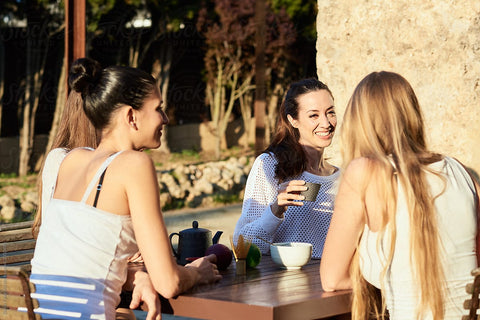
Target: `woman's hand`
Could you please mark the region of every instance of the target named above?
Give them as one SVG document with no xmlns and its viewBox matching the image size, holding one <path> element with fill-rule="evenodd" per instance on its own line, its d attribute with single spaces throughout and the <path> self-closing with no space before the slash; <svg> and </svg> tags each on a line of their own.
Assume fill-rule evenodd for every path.
<svg viewBox="0 0 480 320">
<path fill-rule="evenodd" d="M 199 280 L 198 284 L 205 284 L 214 282 L 218 281 L 223 277 L 219 273 L 216 263 L 216 257 L 213 253 L 209 255 L 195 260 L 191 263 L 186 265 L 187 268 L 191 267 L 195 267 L 199 275 Z"/>
<path fill-rule="evenodd" d="M 304 202 L 297 202 L 305 199 L 305 197 L 299 193 L 306 190 L 308 189 L 305 185 L 305 180 L 292 180 L 280 184 L 278 192 L 277 199 L 271 206 L 272 213 L 279 218 L 283 218 L 283 213 L 287 210 L 288 206 L 302 206 Z"/>
<path fill-rule="evenodd" d="M 134 309 L 138 308 L 141 302 L 143 302 L 141 309 L 148 312 L 146 320 L 161 320 L 161 304 L 158 295 L 153 286 L 147 273 L 142 271 L 137 271 L 135 274 L 135 279 L 133 283 L 134 286 L 132 294 L 132 299 L 129 308 Z"/>
<path fill-rule="evenodd" d="M 140 251 L 139 251 L 132 256 L 127 259 L 128 263 L 144 263 L 143 258 L 141 255 Z"/>
</svg>

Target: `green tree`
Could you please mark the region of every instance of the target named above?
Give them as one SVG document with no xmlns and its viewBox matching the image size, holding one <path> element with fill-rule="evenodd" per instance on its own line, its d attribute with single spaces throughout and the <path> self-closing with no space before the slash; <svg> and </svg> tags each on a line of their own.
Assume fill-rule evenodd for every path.
<svg viewBox="0 0 480 320">
<path fill-rule="evenodd" d="M 235 102 L 252 88 L 252 80 L 254 73 L 254 37 L 255 33 L 254 12 L 254 0 L 237 0 L 233 1 L 223 0 L 214 0 L 214 15 L 205 8 L 200 11 L 197 27 L 204 35 L 206 44 L 205 65 L 207 79 L 206 94 L 208 104 L 210 108 L 211 124 L 211 130 L 216 138 L 215 151 L 216 159 L 220 158 L 222 146 L 226 146 L 225 134 Z"/>
<path fill-rule="evenodd" d="M 214 0 L 214 13 L 204 8 L 200 11 L 197 26 L 200 31 L 204 34 L 206 45 L 205 63 L 207 87 L 207 103 L 210 108 L 212 131 L 216 138 L 216 145 L 215 152 L 218 159 L 221 155 L 221 147 L 225 145 L 225 134 L 235 103 L 239 104 L 246 133 L 250 132 L 253 99 L 250 92 L 254 88 L 253 79 L 255 71 L 255 35 L 256 29 L 254 0 L 233 1 L 225 0 Z M 285 48 L 295 40 L 295 31 L 289 18 L 283 10 L 274 12 L 267 2 L 266 13 L 267 24 L 266 33 L 266 46 L 265 50 L 267 62 L 269 69 L 267 77 L 270 81 L 275 81 L 271 76 L 273 70 L 280 68 L 286 61 Z"/>
</svg>

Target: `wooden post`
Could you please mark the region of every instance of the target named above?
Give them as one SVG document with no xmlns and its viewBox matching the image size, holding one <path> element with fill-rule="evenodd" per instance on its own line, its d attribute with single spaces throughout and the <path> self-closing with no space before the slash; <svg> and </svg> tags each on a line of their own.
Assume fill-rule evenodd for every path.
<svg viewBox="0 0 480 320">
<path fill-rule="evenodd" d="M 67 90 L 65 90 L 68 97 L 68 75 L 72 62 L 77 59 L 85 56 L 86 32 L 85 13 L 86 15 L 86 0 L 65 0 L 65 65 L 67 77 L 66 86 Z"/>
<path fill-rule="evenodd" d="M 265 22 L 265 0 L 256 0 L 255 16 L 255 20 L 257 28 L 255 36 L 256 47 L 255 48 L 255 54 L 256 58 L 255 63 L 255 83 L 256 87 L 255 94 L 254 112 L 255 120 L 255 155 L 257 156 L 265 149 L 265 117 L 266 97 L 265 74 L 265 31 L 266 27 Z"/>
</svg>

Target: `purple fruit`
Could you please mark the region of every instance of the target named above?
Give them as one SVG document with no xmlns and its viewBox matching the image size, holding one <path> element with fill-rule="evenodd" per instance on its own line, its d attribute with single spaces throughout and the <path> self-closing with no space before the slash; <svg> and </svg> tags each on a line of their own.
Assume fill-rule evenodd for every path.
<svg viewBox="0 0 480 320">
<path fill-rule="evenodd" d="M 226 246 L 218 243 L 211 246 L 206 250 L 205 255 L 215 254 L 217 258 L 217 262 L 216 262 L 218 270 L 225 270 L 230 264 L 232 260 L 232 253 L 230 249 Z"/>
</svg>

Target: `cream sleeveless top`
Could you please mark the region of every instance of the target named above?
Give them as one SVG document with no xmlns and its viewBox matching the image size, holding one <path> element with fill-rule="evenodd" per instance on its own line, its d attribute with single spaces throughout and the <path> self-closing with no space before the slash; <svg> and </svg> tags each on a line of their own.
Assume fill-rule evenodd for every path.
<svg viewBox="0 0 480 320">
<path fill-rule="evenodd" d="M 432 174 L 427 175 L 432 195 L 439 195 L 435 200 L 435 207 L 437 212 L 439 232 L 442 247 L 441 252 L 446 280 L 446 302 L 445 319 L 460 319 L 463 313 L 463 301 L 469 297 L 465 290 L 466 283 L 473 281 L 470 271 L 476 267 L 475 242 L 477 227 L 475 201 L 475 188 L 472 180 L 465 170 L 458 162 L 451 158 L 446 157 L 441 161 L 431 164 L 431 168 L 441 173 L 445 181 Z M 410 255 L 410 221 L 403 189 L 399 182 L 397 203 L 396 222 L 397 234 L 395 244 L 395 250 L 389 272 L 386 276 L 383 283 L 385 291 L 381 293 L 385 296 L 391 320 L 403 319 L 408 320 L 415 319 L 415 313 L 419 299 L 419 289 L 413 278 L 414 273 Z M 360 262 L 361 271 L 365 279 L 377 288 L 381 288 L 381 282 L 380 275 L 388 255 L 388 229 L 385 233 L 384 241 L 377 250 L 377 244 L 378 232 L 372 232 L 366 224 L 359 246 Z M 431 312 L 422 319 L 432 319 Z M 421 276 L 427 278 L 436 276 L 426 274 Z"/>
<path fill-rule="evenodd" d="M 79 202 L 50 198 L 43 211 L 42 221 L 33 259 L 31 280 L 36 286 L 36 293 L 31 295 L 39 300 L 39 308 L 35 311 L 41 314 L 43 319 L 115 319 L 115 308 L 120 300 L 119 296 L 127 274 L 127 258 L 138 251 L 130 216 L 118 215 L 95 208 L 85 203 L 89 195 L 98 182 L 100 176 L 119 153 L 116 153 L 108 158 L 100 167 L 84 193 L 83 199 Z M 44 189 L 51 188 L 50 197 L 52 196 L 58 174 L 59 164 L 65 156 L 65 149 L 55 149 L 50 152 L 45 163 L 44 171 L 54 175 L 55 179 L 48 181 L 44 180 Z"/>
</svg>

